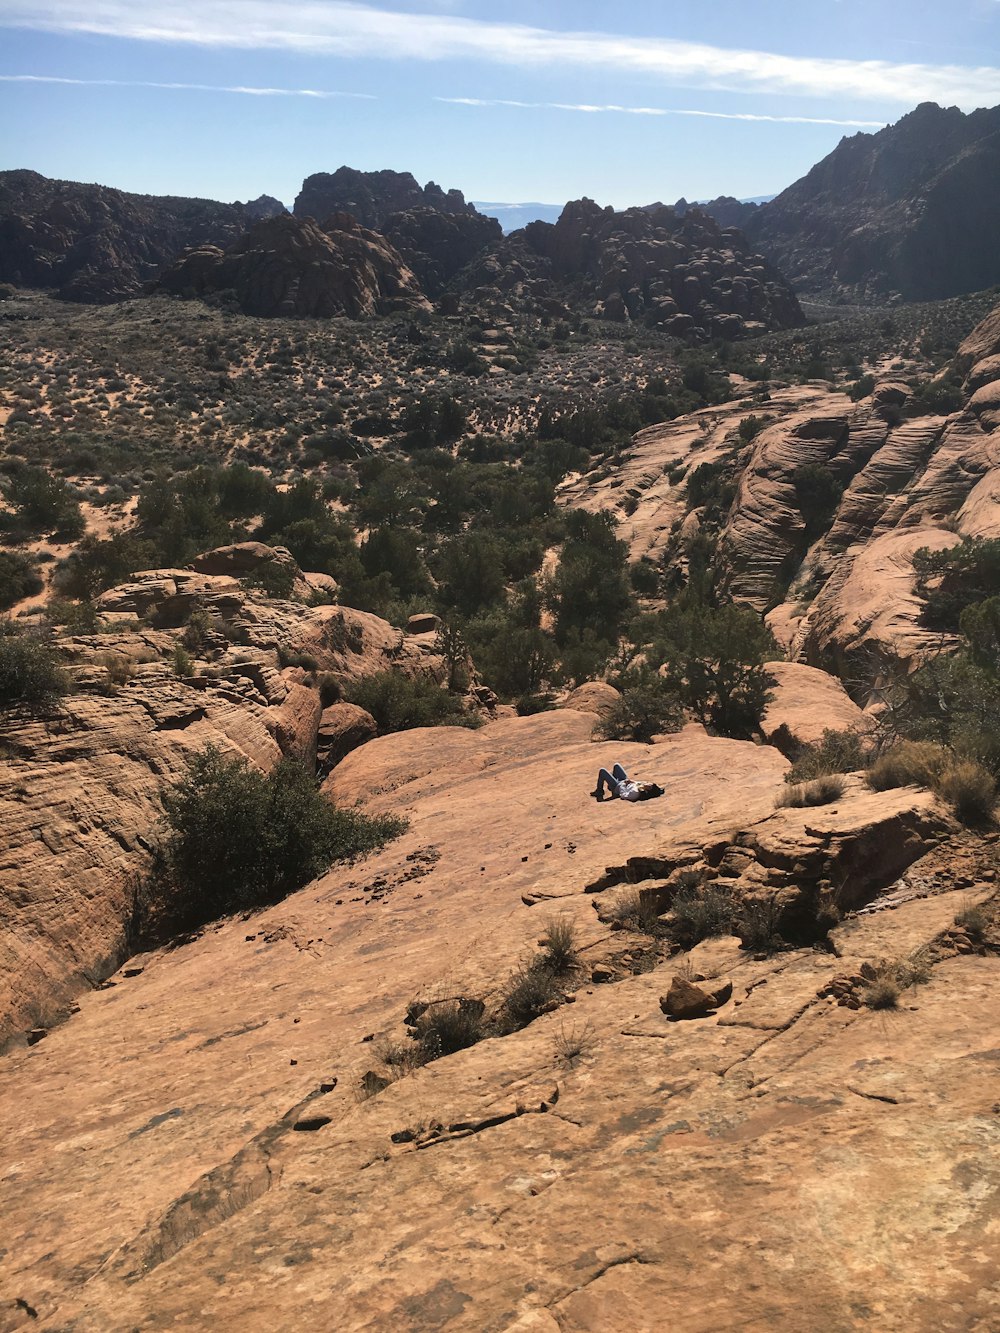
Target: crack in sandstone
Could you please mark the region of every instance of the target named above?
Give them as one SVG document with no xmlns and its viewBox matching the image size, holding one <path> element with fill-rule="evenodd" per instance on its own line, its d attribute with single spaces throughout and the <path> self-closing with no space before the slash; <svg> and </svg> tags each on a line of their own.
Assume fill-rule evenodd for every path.
<svg viewBox="0 0 1000 1333">
<path fill-rule="evenodd" d="M 608 1273 L 617 1268 L 633 1265 L 640 1266 L 655 1266 L 656 1260 L 650 1258 L 640 1252 L 636 1251 L 611 1260 L 603 1264 L 594 1272 L 576 1286 L 571 1288 L 547 1303 L 544 1308 L 551 1309 L 559 1305 L 603 1278 Z"/>
</svg>

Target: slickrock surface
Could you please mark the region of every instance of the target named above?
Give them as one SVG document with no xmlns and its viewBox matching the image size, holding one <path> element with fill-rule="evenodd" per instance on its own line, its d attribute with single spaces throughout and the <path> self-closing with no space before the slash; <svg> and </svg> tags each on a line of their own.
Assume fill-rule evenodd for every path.
<svg viewBox="0 0 1000 1333">
<path fill-rule="evenodd" d="M 840 681 L 825 672 L 801 663 L 774 661 L 766 664 L 766 669 L 774 680 L 773 695 L 762 718 L 762 732 L 769 741 L 782 727 L 791 739 L 799 743 L 812 743 L 820 740 L 824 730 L 864 730 L 869 722 L 862 710 L 852 701 Z"/>
<path fill-rule="evenodd" d="M 766 835 L 803 811 L 767 812 L 785 764 L 773 750 L 707 738 L 694 727 L 654 747 L 616 746 L 617 757 L 667 786 L 661 802 L 597 805 L 583 794 L 605 749 L 588 741 L 593 716 L 563 711 L 466 732 L 415 733 L 373 741 L 339 766 L 342 793 L 412 814 L 410 833 L 375 857 L 329 875 L 272 910 L 213 929 L 191 945 L 141 957 L 38 1045 L 7 1057 L 0 1121 L 4 1210 L 0 1327 L 74 1330 L 256 1328 L 580 1330 L 737 1327 L 847 1330 L 872 1317 L 888 1329 L 988 1329 L 998 1311 L 1000 1268 L 991 1236 L 1000 1189 L 996 1095 L 997 956 L 938 946 L 930 983 L 905 993 L 899 1011 L 880 1015 L 826 998 L 830 982 L 872 960 L 905 954 L 948 930 L 958 907 L 983 898 L 963 847 L 939 852 L 943 892 L 850 922 L 835 932 L 839 956 L 803 950 L 756 960 L 726 939 L 633 975 L 638 937 L 602 927 L 584 889 L 602 865 L 684 840 L 696 819 Z M 511 1037 L 490 1039 L 359 1100 L 356 1081 L 377 1063 L 378 1033 L 397 1035 L 411 999 L 489 993 L 533 947 L 555 908 L 578 920 L 586 969 L 602 962 L 617 984 L 581 984 L 574 1001 Z M 712 1016 L 673 1023 L 659 1009 L 675 975 L 728 998 Z M 808 812 L 819 829 L 864 822 L 842 810 Z M 539 909 L 521 901 L 550 895 L 557 901 Z"/>
<path fill-rule="evenodd" d="M 0 868 L 0 1045 L 15 1033 L 53 1022 L 80 990 L 102 980 L 121 958 L 133 876 L 140 871 L 160 816 L 159 791 L 182 774 L 190 757 L 210 743 L 267 770 L 284 754 L 315 763 L 322 711 L 319 694 L 300 669 L 279 670 L 278 647 L 308 652 L 344 685 L 384 669 L 443 677 L 445 669 L 432 644 L 408 638 L 374 615 L 334 606 L 311 608 L 254 594 L 232 579 L 183 571 L 154 571 L 102 596 L 102 606 L 130 621 L 139 609 L 174 627 L 66 640 L 66 655 L 81 692 L 67 695 L 46 719 L 7 714 L 0 721 L 0 827 L 4 829 Z M 177 680 L 169 663 L 173 647 L 194 608 L 224 613 L 243 641 L 235 644 L 215 632 L 212 637 L 220 652 L 208 673 Z M 131 678 L 116 688 L 109 680 L 107 661 L 133 662 Z M 333 738 L 323 736 L 327 754 Z"/>
</svg>

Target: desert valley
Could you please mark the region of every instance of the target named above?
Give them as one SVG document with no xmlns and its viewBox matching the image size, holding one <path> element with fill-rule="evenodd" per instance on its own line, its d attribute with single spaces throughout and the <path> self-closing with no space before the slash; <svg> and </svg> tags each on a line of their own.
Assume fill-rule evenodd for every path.
<svg viewBox="0 0 1000 1333">
<path fill-rule="evenodd" d="M 997 1330 L 1000 1304 L 1000 108 L 968 112 L 924 102 L 884 129 L 855 132 L 773 200 L 602 206 L 585 197 L 509 233 L 451 186 L 343 166 L 309 175 L 291 205 L 136 194 L 15 169 L 0 177 L 0 1330 L 355 1329 L 599 1333 L 609 1330 Z M 598 770 L 617 764 L 663 791 L 647 800 L 594 798 Z"/>
</svg>

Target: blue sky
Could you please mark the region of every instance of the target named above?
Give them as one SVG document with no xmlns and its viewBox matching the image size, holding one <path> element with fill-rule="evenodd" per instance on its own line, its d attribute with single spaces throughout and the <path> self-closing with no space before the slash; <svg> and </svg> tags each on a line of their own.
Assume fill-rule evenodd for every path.
<svg viewBox="0 0 1000 1333">
<path fill-rule="evenodd" d="M 48 175 L 109 184 L 134 191 L 245 199 L 265 192 L 291 203 L 305 174 L 342 165 L 406 170 L 477 199 L 562 202 L 585 194 L 616 206 L 673 198 L 773 194 L 796 179 L 848 134 L 896 120 L 921 100 L 972 108 L 1000 104 L 1000 0 L 651 0 L 256 0 L 0 0 L 0 168 L 29 167 Z"/>
</svg>

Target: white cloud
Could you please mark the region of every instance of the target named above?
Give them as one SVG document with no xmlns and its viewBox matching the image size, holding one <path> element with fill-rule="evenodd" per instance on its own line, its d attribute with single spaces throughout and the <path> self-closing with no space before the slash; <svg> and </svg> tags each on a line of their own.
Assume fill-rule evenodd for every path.
<svg viewBox="0 0 1000 1333">
<path fill-rule="evenodd" d="M 883 128 L 884 121 L 795 116 L 780 116 L 764 114 L 711 112 L 702 110 L 618 105 L 614 104 L 576 104 L 557 102 L 530 102 L 507 99 L 488 99 L 438 96 L 435 101 L 455 105 L 474 107 L 506 107 L 537 110 L 544 109 L 592 114 L 611 113 L 653 117 L 677 116 L 755 122 L 820 125 L 859 128 Z"/>
<path fill-rule="evenodd" d="M 1000 70 L 990 67 L 894 63 L 783 55 L 761 51 L 730 49 L 706 44 L 590 32 L 563 32 L 530 26 L 478 21 L 449 14 L 390 11 L 350 0 L 141 0 L 0 0 L 0 24 L 64 33 L 89 33 L 149 41 L 219 47 L 292 51 L 313 55 L 420 60 L 465 60 L 525 67 L 595 69 L 651 76 L 668 84 L 734 91 L 859 99 L 904 106 L 927 99 L 969 108 L 1000 103 Z"/>
<path fill-rule="evenodd" d="M 378 100 L 371 94 L 326 90 L 298 89 L 252 86 L 228 86 L 181 82 L 163 82 L 128 80 L 75 78 L 43 75 L 13 74 L 0 74 L 0 83 L 50 84 L 80 86 L 142 88 L 170 90 L 185 90 L 267 97 L 298 97 L 318 99 L 343 99 Z"/>
</svg>

